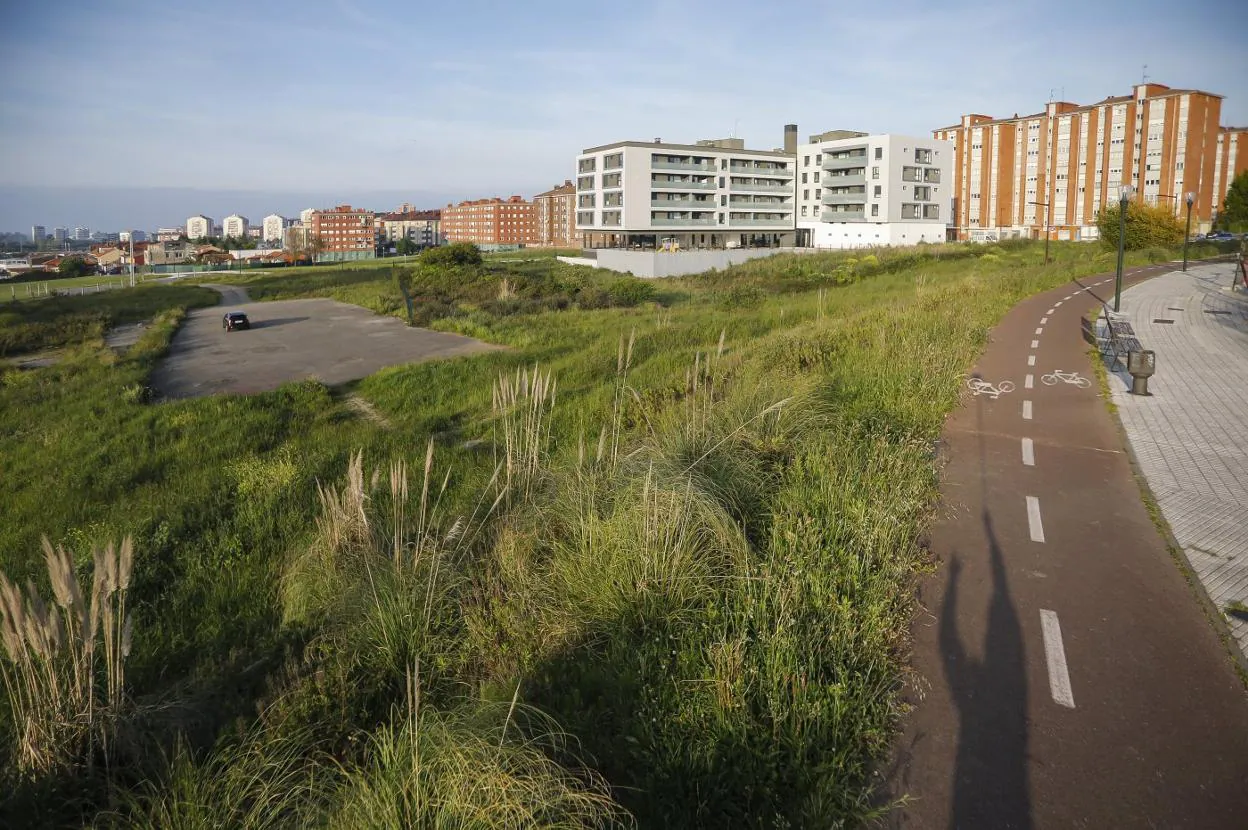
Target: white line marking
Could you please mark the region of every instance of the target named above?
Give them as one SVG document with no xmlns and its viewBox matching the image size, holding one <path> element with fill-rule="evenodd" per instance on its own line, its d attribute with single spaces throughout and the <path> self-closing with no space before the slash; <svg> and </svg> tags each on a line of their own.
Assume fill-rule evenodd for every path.
<svg viewBox="0 0 1248 830">
<path fill-rule="evenodd" d="M 1035 331 L 1036 336 L 1042 335 L 1043 331 L 1043 327 L 1038 327 Z"/>
<path fill-rule="evenodd" d="M 1022 461 L 1025 466 L 1035 466 L 1033 439 L 1030 438 L 1022 438 Z"/>
<path fill-rule="evenodd" d="M 1047 316 L 1043 317 L 1042 317 L 1040 321 L 1041 325 L 1045 325 L 1048 321 L 1048 317 Z"/>
<path fill-rule="evenodd" d="M 1031 349 L 1037 349 L 1039 345 L 1039 341 L 1038 340 L 1034 340 L 1032 341 L 1031 342 Z"/>
<path fill-rule="evenodd" d="M 1026 496 L 1026 503 L 1030 537 L 1033 542 L 1043 543 L 1045 540 L 1042 523 L 1038 498 L 1031 496 Z"/>
<path fill-rule="evenodd" d="M 1060 307 L 1063 303 L 1065 301 L 1059 301 L 1054 304 L 1054 308 Z"/>
<path fill-rule="evenodd" d="M 1029 400 L 1024 400 L 1022 406 L 1022 416 L 1024 420 L 1032 420 L 1032 402 Z"/>
<path fill-rule="evenodd" d="M 1028 367 L 1034 367 L 1036 360 L 1036 356 L 1033 354 L 1028 356 Z"/>
<path fill-rule="evenodd" d="M 1046 313 L 1047 315 L 1051 315 L 1054 313 L 1056 306 L 1053 306 L 1055 307 L 1049 309 Z"/>
<path fill-rule="evenodd" d="M 1070 708 L 1075 708 L 1059 622 L 1056 613 L 1050 610 L 1041 609 L 1040 613 L 1051 695 L 1057 704 Z"/>
<path fill-rule="evenodd" d="M 1030 389 L 1034 388 L 1034 376 L 1030 373 L 1025 376 L 1025 384 L 1024 382 L 1025 389 Z"/>
</svg>

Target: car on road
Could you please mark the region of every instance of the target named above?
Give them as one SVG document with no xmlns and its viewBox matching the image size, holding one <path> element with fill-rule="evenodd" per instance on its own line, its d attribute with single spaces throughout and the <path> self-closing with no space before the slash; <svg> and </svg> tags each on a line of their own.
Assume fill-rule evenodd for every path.
<svg viewBox="0 0 1248 830">
<path fill-rule="evenodd" d="M 230 331 L 238 329 L 250 329 L 250 321 L 245 313 L 236 311 L 226 313 L 223 318 L 223 327 L 226 331 Z"/>
<path fill-rule="evenodd" d="M 1209 241 L 1231 241 L 1235 239 L 1235 235 L 1224 231 L 1210 234 L 1205 238 Z"/>
</svg>

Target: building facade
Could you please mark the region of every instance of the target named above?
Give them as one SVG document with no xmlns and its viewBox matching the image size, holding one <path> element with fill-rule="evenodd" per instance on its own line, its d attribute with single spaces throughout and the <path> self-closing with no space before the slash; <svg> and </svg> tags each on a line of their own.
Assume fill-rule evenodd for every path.
<svg viewBox="0 0 1248 830">
<path fill-rule="evenodd" d="M 230 215 L 223 219 L 221 227 L 222 231 L 221 236 L 239 239 L 247 237 L 250 225 L 249 221 L 246 217 L 239 215 Z"/>
<path fill-rule="evenodd" d="M 441 226 L 441 210 L 412 210 L 377 215 L 375 222 L 377 244 L 388 248 L 402 239 L 407 239 L 421 247 L 428 247 L 444 244 Z"/>
<path fill-rule="evenodd" d="M 315 210 L 311 212 L 307 233 L 312 244 L 318 247 L 317 261 L 361 259 L 375 258 L 374 214 L 370 211 L 354 208 L 348 205 L 341 205 L 329 210 Z"/>
<path fill-rule="evenodd" d="M 185 230 L 187 239 L 199 239 L 213 236 L 214 226 L 214 219 L 203 215 L 196 215 L 187 219 Z"/>
<path fill-rule="evenodd" d="M 1219 132 L 1215 154 L 1214 179 L 1214 192 L 1222 195 L 1215 205 L 1215 214 L 1221 212 L 1225 198 L 1235 177 L 1248 170 L 1248 127 L 1227 127 Z"/>
<path fill-rule="evenodd" d="M 69 229 L 65 227 L 55 227 L 53 230 L 52 235 L 55 242 L 62 243 L 69 239 Z"/>
<path fill-rule="evenodd" d="M 155 235 L 155 241 L 161 242 L 176 241 L 186 235 L 186 227 L 177 227 L 175 228 L 158 228 Z"/>
<path fill-rule="evenodd" d="M 132 241 L 137 242 L 142 242 L 147 240 L 147 232 L 140 230 L 126 230 L 118 232 L 118 242 L 128 243 Z M 174 239 L 178 239 L 175 235 Z"/>
<path fill-rule="evenodd" d="M 441 211 L 441 232 L 448 242 L 468 242 L 484 246 L 503 245 L 533 245 L 536 237 L 536 209 L 533 203 L 516 195 L 505 200 L 498 198 L 465 201 L 455 205 L 449 205 Z"/>
<path fill-rule="evenodd" d="M 571 180 L 566 179 L 564 183 L 534 197 L 536 213 L 536 236 L 533 244 L 546 247 L 573 247 L 579 244 L 579 236 L 576 230 L 576 188 Z"/>
<path fill-rule="evenodd" d="M 747 150 L 740 139 L 707 140 L 688 145 L 653 142 L 625 141 L 586 149 L 577 157 L 576 202 L 576 230 L 586 247 L 688 248 L 792 245 L 795 241 L 795 195 L 796 127 L 786 127 L 785 150 Z"/>
<path fill-rule="evenodd" d="M 47 238 L 47 231 L 45 226 L 33 225 L 31 231 L 31 236 L 32 242 L 38 243 Z"/>
<path fill-rule="evenodd" d="M 91 233 L 89 227 L 78 226 L 73 229 L 71 237 L 73 241 L 89 241 L 91 238 Z"/>
<path fill-rule="evenodd" d="M 195 250 L 185 242 L 176 241 L 172 242 L 156 242 L 146 246 L 146 260 L 148 264 L 155 266 L 184 264 L 194 261 Z"/>
<path fill-rule="evenodd" d="M 1185 211 L 1184 194 L 1194 192 L 1193 227 L 1207 228 L 1230 183 L 1216 174 L 1219 138 L 1229 151 L 1231 132 L 1218 127 L 1222 96 L 1192 89 L 1173 89 L 1157 83 L 1136 84 L 1131 95 L 1110 97 L 1091 105 L 1050 101 L 1041 113 L 997 119 L 981 114 L 964 115 L 959 124 L 933 131 L 934 137 L 955 144 L 953 225 L 958 239 L 1042 238 L 1046 232 L 1054 239 L 1094 239 L 1099 236 L 1094 219 L 1103 205 L 1117 201 L 1123 185 L 1134 187 L 1133 198 L 1149 204 L 1171 205 L 1178 216 Z"/>
<path fill-rule="evenodd" d="M 809 143 L 798 146 L 796 188 L 798 245 L 820 248 L 848 248 L 945 242 L 951 209 L 953 149 L 948 141 L 886 134 L 876 135 L 850 131 L 835 131 L 811 136 Z"/>
<path fill-rule="evenodd" d="M 262 224 L 262 239 L 266 242 L 282 243 L 285 236 L 285 230 L 290 226 L 290 221 L 285 217 L 278 214 L 270 214 L 263 219 Z"/>
</svg>

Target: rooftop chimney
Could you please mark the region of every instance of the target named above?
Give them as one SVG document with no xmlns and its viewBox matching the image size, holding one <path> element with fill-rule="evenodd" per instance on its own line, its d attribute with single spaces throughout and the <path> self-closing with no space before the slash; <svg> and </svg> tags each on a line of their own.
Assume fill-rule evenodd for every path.
<svg viewBox="0 0 1248 830">
<path fill-rule="evenodd" d="M 798 128 L 796 124 L 788 124 L 784 126 L 784 141 L 783 145 L 785 153 L 796 155 L 798 142 L 798 136 L 797 132 Z"/>
</svg>

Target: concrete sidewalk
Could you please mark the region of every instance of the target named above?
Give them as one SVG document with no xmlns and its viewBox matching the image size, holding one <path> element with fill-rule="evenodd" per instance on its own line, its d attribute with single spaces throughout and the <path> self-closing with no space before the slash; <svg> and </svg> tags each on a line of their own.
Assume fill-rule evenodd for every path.
<svg viewBox="0 0 1248 830">
<path fill-rule="evenodd" d="M 1175 537 L 1211 600 L 1227 619 L 1240 649 L 1248 656 L 1248 492 L 1248 295 L 1230 292 L 1234 263 L 1191 266 L 1186 274 L 1174 271 L 1125 290 L 1121 303 L 1145 349 L 1155 350 L 1158 370 L 1150 382 L 1150 398 L 1128 395 L 1129 377 L 1120 370 L 1111 378 L 1112 395 L 1135 457 Z M 1231 603 L 1244 605 L 1237 614 Z"/>
</svg>

